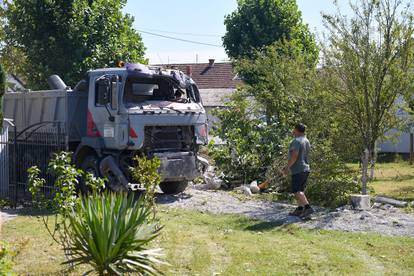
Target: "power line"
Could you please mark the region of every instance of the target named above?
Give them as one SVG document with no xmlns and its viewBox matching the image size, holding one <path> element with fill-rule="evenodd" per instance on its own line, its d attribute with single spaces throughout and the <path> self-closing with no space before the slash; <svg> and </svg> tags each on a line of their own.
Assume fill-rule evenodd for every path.
<svg viewBox="0 0 414 276">
<path fill-rule="evenodd" d="M 143 33 L 151 35 L 165 38 L 179 41 L 196 44 L 204 45 L 208 46 L 217 47 L 221 48 L 222 46 L 220 45 L 207 43 L 196 41 L 179 38 L 177 38 L 170 36 L 159 34 L 151 32 L 149 32 L 137 29 L 137 31 Z"/>
<path fill-rule="evenodd" d="M 202 34 L 198 33 L 180 32 L 168 31 L 164 30 L 154 29 L 145 28 L 141 28 L 139 29 L 151 32 L 165 33 L 181 35 L 193 36 L 206 37 L 222 37 L 222 35 L 214 34 Z"/>
</svg>

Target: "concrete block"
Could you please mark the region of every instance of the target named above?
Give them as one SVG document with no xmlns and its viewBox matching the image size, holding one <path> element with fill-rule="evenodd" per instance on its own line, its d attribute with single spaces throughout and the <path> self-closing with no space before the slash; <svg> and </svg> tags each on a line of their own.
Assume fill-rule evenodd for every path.
<svg viewBox="0 0 414 276">
<path fill-rule="evenodd" d="M 367 210 L 371 208 L 370 196 L 369 195 L 365 195 L 353 194 L 355 195 L 351 195 L 351 203 L 354 209 L 363 210 Z"/>
</svg>

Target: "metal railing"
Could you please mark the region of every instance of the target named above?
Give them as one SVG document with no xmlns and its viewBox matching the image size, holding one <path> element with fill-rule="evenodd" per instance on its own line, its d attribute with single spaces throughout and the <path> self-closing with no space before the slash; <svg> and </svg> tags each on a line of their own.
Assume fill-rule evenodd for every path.
<svg viewBox="0 0 414 276">
<path fill-rule="evenodd" d="M 53 193 L 54 189 L 53 185 L 54 181 L 53 176 L 47 173 L 47 166 L 54 153 L 64 150 L 66 149 L 65 140 L 65 128 L 63 124 L 59 122 L 43 122 L 32 125 L 18 132 L 10 120 L 7 127 L 3 127 L 2 137 L 0 137 L 0 149 L 3 149 L 4 153 L 0 153 L 1 162 L 0 167 L 0 178 L 2 181 L 0 184 L 0 197 L 11 201 L 16 204 L 17 202 L 31 200 L 31 196 L 28 190 L 28 175 L 27 170 L 33 166 L 37 166 L 42 172 L 41 176 L 47 181 L 42 191 L 47 198 Z"/>
</svg>

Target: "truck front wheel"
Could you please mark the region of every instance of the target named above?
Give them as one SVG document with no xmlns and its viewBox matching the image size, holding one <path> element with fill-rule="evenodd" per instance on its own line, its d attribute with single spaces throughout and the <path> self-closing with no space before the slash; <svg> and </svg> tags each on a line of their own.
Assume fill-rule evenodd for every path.
<svg viewBox="0 0 414 276">
<path fill-rule="evenodd" d="M 98 166 L 99 162 L 98 158 L 94 155 L 90 155 L 86 157 L 81 164 L 81 169 L 85 172 L 86 172 L 90 173 L 96 177 L 98 177 L 100 176 L 99 172 L 99 168 Z M 80 182 L 80 190 L 83 194 L 87 194 L 90 191 L 86 184 L 82 179 Z"/>
<path fill-rule="evenodd" d="M 168 194 L 171 195 L 180 193 L 184 191 L 188 185 L 188 181 L 178 181 L 174 182 L 163 182 L 159 185 L 164 194 Z"/>
<path fill-rule="evenodd" d="M 92 174 L 96 177 L 100 176 L 99 175 L 98 159 L 97 157 L 93 155 L 88 155 L 83 161 L 81 165 L 81 169 L 86 172 L 88 172 Z"/>
</svg>

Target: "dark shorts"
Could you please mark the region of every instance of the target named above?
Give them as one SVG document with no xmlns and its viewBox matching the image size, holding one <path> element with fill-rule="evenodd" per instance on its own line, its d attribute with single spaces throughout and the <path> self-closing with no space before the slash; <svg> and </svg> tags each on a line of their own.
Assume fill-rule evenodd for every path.
<svg viewBox="0 0 414 276">
<path fill-rule="evenodd" d="M 293 174 L 292 177 L 292 181 L 291 192 L 294 193 L 300 192 L 304 192 L 304 191 L 306 187 L 307 181 L 309 174 L 309 172 L 301 172 L 303 173 Z"/>
</svg>

